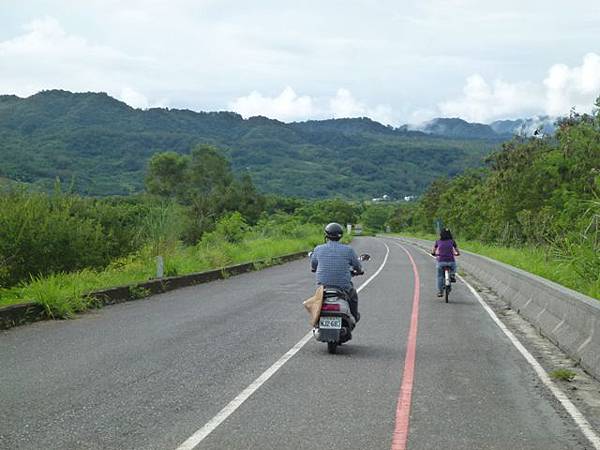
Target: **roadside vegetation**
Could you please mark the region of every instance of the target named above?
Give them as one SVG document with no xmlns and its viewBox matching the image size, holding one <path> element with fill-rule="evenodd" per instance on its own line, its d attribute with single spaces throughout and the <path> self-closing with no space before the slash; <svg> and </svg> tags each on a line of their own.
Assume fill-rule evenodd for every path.
<svg viewBox="0 0 600 450">
<path fill-rule="evenodd" d="M 562 369 L 557 369 L 551 372 L 550 375 L 553 379 L 563 381 L 570 382 L 574 380 L 577 374 L 573 371 L 568 369 L 560 368 Z"/>
<path fill-rule="evenodd" d="M 34 276 L 12 287 L 0 290 L 0 306 L 32 300 L 42 305 L 51 317 L 66 317 L 94 306 L 94 301 L 85 293 L 116 286 L 142 282 L 156 277 L 156 257 L 159 252 L 164 259 L 164 276 L 174 276 L 214 269 L 245 262 L 264 261 L 274 260 L 278 256 L 310 249 L 322 238 L 320 226 L 312 224 L 302 224 L 292 218 L 284 216 L 263 220 L 253 227 L 249 227 L 238 212 L 222 217 L 217 223 L 214 231 L 206 233 L 197 244 L 188 246 L 177 240 L 164 239 L 160 242 L 148 242 L 136 252 L 115 259 L 103 268 L 88 268 L 67 272 L 59 272 Z"/>
<path fill-rule="evenodd" d="M 166 152 L 154 154 L 147 165 L 144 194 L 119 197 L 83 197 L 57 184 L 51 193 L 34 191 L 30 186 L 13 183 L 0 183 L 0 306 L 31 300 L 41 303 L 52 317 L 65 317 L 95 305 L 85 294 L 103 288 L 145 281 L 156 276 L 156 256 L 164 257 L 164 276 L 180 275 L 245 262 L 267 260 L 258 267 L 283 254 L 308 250 L 322 241 L 322 226 L 329 222 L 363 224 L 363 235 L 388 230 L 430 237 L 436 221 L 452 228 L 462 248 L 491 257 L 555 281 L 596 298 L 600 298 L 600 112 L 589 115 L 573 114 L 559 121 L 556 136 L 516 137 L 487 159 L 487 167 L 447 179 L 437 179 L 417 202 L 351 202 L 337 198 L 315 201 L 260 194 L 248 175 L 236 176 L 222 150 L 206 145 L 195 146 L 188 154 Z"/>
<path fill-rule="evenodd" d="M 149 163 L 146 180 L 146 193 L 134 196 L 95 198 L 70 193 L 57 183 L 52 193 L 38 192 L 14 184 L 0 188 L 0 306 L 33 301 L 42 305 L 50 317 L 66 317 L 94 306 L 94 302 L 87 294 L 96 290 L 142 282 L 156 277 L 156 257 L 161 256 L 164 262 L 164 276 L 174 276 L 220 268 L 239 263 L 256 262 L 257 268 L 269 265 L 282 255 L 309 250 L 322 241 L 322 226 L 329 222 L 355 223 L 361 220 L 379 226 L 388 218 L 368 205 L 336 199 L 313 201 L 258 194 L 249 176 L 236 177 L 221 150 L 208 146 L 197 146 L 187 156 L 169 152 L 155 154 Z M 132 297 L 143 297 L 144 293 L 133 288 Z"/>
<path fill-rule="evenodd" d="M 418 201 L 399 206 L 388 223 L 393 231 L 405 233 L 430 234 L 438 220 L 453 231 L 463 248 L 486 255 L 537 274 L 596 298 L 600 298 L 600 113 L 598 109 L 591 115 L 574 113 L 558 122 L 555 136 L 539 136 L 531 138 L 516 137 L 487 159 L 487 168 L 466 172 L 452 179 L 442 178 L 435 181 Z M 595 105 L 600 109 L 600 101 Z"/>
</svg>

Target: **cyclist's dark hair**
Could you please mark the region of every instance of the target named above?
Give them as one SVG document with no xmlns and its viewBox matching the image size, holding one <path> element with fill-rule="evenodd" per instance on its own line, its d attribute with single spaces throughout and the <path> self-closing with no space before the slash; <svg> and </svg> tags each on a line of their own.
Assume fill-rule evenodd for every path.
<svg viewBox="0 0 600 450">
<path fill-rule="evenodd" d="M 448 228 L 445 228 L 440 231 L 440 240 L 452 240 L 453 238 L 451 232 Z"/>
</svg>

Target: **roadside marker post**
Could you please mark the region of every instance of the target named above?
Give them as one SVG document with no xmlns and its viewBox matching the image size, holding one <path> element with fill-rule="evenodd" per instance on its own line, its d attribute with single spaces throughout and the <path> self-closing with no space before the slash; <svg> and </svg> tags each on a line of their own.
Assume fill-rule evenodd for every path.
<svg viewBox="0 0 600 450">
<path fill-rule="evenodd" d="M 164 274 L 164 260 L 162 256 L 157 256 L 156 259 L 156 278 L 163 278 Z"/>
</svg>

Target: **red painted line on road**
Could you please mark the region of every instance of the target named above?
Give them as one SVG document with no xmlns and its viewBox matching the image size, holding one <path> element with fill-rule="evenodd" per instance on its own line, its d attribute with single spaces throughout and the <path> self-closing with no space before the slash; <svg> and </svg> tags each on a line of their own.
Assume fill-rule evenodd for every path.
<svg viewBox="0 0 600 450">
<path fill-rule="evenodd" d="M 405 450 L 407 446 L 409 428 L 410 412 L 413 386 L 416 351 L 416 344 L 418 323 L 420 290 L 420 279 L 418 270 L 415 262 L 411 254 L 402 246 L 398 244 L 408 256 L 412 265 L 414 277 L 414 291 L 410 327 L 409 329 L 403 376 L 396 411 L 396 417 L 395 428 L 392 440 L 391 450 Z"/>
</svg>

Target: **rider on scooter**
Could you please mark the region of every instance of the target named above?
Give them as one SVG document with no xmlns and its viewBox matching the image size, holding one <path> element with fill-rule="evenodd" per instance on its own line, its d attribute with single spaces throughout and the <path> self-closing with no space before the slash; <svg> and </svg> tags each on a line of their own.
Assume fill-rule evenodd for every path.
<svg viewBox="0 0 600 450">
<path fill-rule="evenodd" d="M 312 272 L 316 272 L 316 280 L 318 285 L 322 285 L 326 287 L 337 288 L 348 294 L 350 310 L 357 323 L 361 317 L 358 311 L 358 294 L 351 281 L 351 268 L 354 273 L 358 275 L 363 273 L 361 264 L 354 250 L 349 246 L 339 242 L 343 234 L 343 229 L 341 225 L 337 223 L 330 223 L 325 228 L 325 233 L 326 243 L 318 246 L 313 251 L 310 259 Z"/>
</svg>

